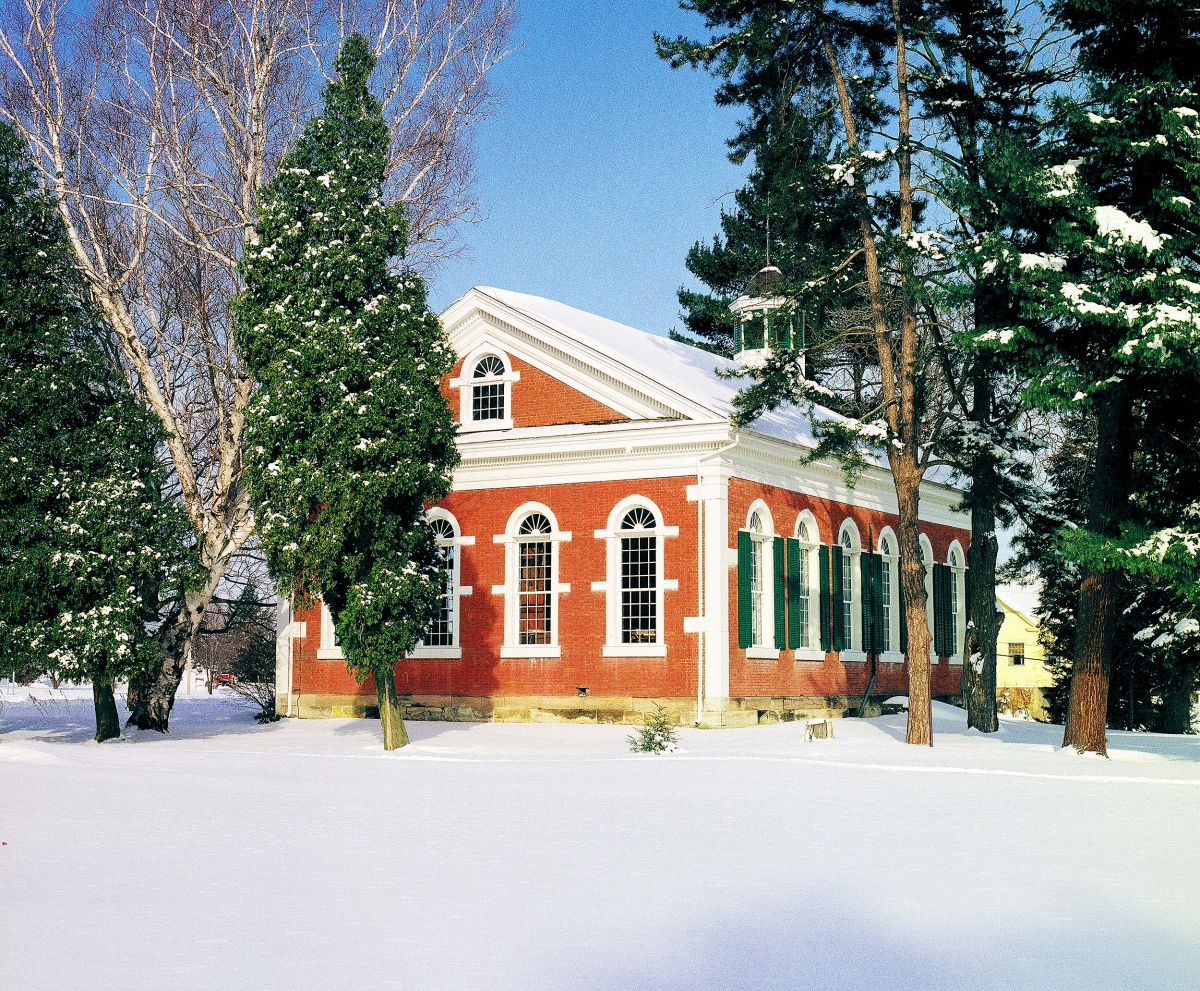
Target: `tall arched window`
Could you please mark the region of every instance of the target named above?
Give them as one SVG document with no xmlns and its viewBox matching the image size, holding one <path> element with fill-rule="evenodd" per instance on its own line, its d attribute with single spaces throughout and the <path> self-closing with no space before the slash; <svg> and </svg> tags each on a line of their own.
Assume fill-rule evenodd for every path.
<svg viewBox="0 0 1200 991">
<path fill-rule="evenodd" d="M 632 496 L 618 503 L 610 513 L 606 529 L 595 531 L 596 538 L 606 540 L 606 573 L 604 581 L 593 582 L 593 590 L 606 592 L 606 639 L 603 656 L 665 656 L 667 652 L 664 628 L 665 592 L 679 587 L 677 581 L 665 579 L 664 538 L 678 535 L 679 527 L 664 525 L 661 513 L 653 502 L 640 496 Z"/>
<path fill-rule="evenodd" d="M 927 622 L 930 633 L 930 654 L 932 662 L 937 663 L 937 652 L 934 647 L 934 639 L 933 634 L 935 627 L 934 617 L 933 574 L 933 556 L 932 547 L 928 537 L 924 534 L 920 534 L 919 539 L 920 554 L 924 572 L 926 599 L 926 614 Z"/>
<path fill-rule="evenodd" d="M 560 531 L 551 510 L 541 504 L 527 503 L 512 514 L 505 533 L 494 536 L 494 542 L 506 544 L 505 565 L 507 579 L 503 585 L 493 587 L 493 593 L 505 595 L 505 637 L 501 657 L 556 657 L 560 655 L 558 635 L 558 601 L 560 594 L 569 591 L 569 585 L 559 582 L 559 545 L 571 539 L 571 533 Z"/>
<path fill-rule="evenodd" d="M 750 561 L 751 629 L 751 638 L 753 646 L 766 646 L 765 632 L 766 586 L 764 562 L 766 541 L 765 530 L 761 514 L 755 511 L 750 515 L 748 526 L 754 545 Z"/>
<path fill-rule="evenodd" d="M 881 645 L 884 654 L 899 651 L 899 582 L 897 546 L 894 535 L 888 528 L 881 534 L 879 542 L 882 613 Z"/>
<path fill-rule="evenodd" d="M 821 644 L 818 635 L 819 619 L 819 585 L 817 557 L 819 550 L 819 532 L 813 514 L 807 510 L 799 516 L 796 525 L 796 538 L 799 546 L 798 563 L 798 572 L 795 576 L 794 586 L 799 600 L 798 613 L 799 623 L 799 650 L 818 650 Z"/>
<path fill-rule="evenodd" d="M 472 588 L 463 586 L 461 579 L 461 546 L 474 544 L 474 537 L 462 537 L 456 518 L 446 510 L 439 507 L 428 511 L 429 524 L 440 552 L 445 570 L 445 580 L 438 610 L 422 641 L 411 653 L 415 657 L 461 658 L 460 622 L 462 598 L 471 594 Z"/>
<path fill-rule="evenodd" d="M 458 639 L 456 599 L 456 589 L 458 582 L 457 556 L 453 541 L 456 535 L 453 525 L 445 518 L 435 518 L 430 524 L 442 556 L 442 563 L 445 570 L 443 590 L 440 597 L 439 609 L 424 639 L 425 644 L 431 646 L 454 646 Z"/>
<path fill-rule="evenodd" d="M 841 620 L 844 639 L 844 651 L 862 652 L 861 609 L 859 573 L 861 544 L 857 527 L 852 520 L 846 520 L 842 526 L 839 537 L 839 544 L 841 548 L 841 599 L 834 605 L 841 610 Z"/>
<path fill-rule="evenodd" d="M 555 615 L 555 600 L 554 591 L 555 577 L 553 544 L 549 537 L 553 529 L 548 519 L 542 513 L 531 513 L 523 519 L 518 529 L 519 559 L 518 592 L 518 645 L 548 645 L 554 643 Z"/>
<path fill-rule="evenodd" d="M 965 567 L 964 556 L 960 545 L 955 540 L 949 550 L 947 575 L 949 600 L 947 612 L 947 641 L 951 663 L 961 663 L 963 658 L 966 620 Z"/>
<path fill-rule="evenodd" d="M 785 541 L 776 535 L 770 510 L 765 502 L 759 498 L 748 508 L 745 527 L 738 534 L 737 582 L 738 588 L 738 646 L 746 650 L 747 659 L 778 659 L 780 649 L 786 647 L 786 632 Z"/>
</svg>

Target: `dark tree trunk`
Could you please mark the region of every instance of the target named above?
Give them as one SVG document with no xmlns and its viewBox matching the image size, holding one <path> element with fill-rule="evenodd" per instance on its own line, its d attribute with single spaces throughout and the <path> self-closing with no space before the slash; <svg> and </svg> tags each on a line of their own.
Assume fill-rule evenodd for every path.
<svg viewBox="0 0 1200 991">
<path fill-rule="evenodd" d="M 101 675 L 92 680 L 96 728 L 95 741 L 100 742 L 119 737 L 121 732 L 119 717 L 115 702 L 112 682 Z"/>
<path fill-rule="evenodd" d="M 999 729 L 996 691 L 997 669 L 997 641 L 1001 624 L 995 601 L 997 552 L 996 520 L 998 488 L 996 458 L 987 450 L 974 453 L 972 465 L 971 490 L 971 541 L 968 553 L 969 582 L 968 623 L 965 638 L 963 678 L 963 690 L 968 726 L 985 733 L 995 732 Z M 980 356 L 973 371 L 973 419 L 983 430 L 989 426 L 992 418 L 992 372 L 986 357 Z"/>
<path fill-rule="evenodd" d="M 1162 725 L 1164 732 L 1183 734 L 1192 732 L 1193 706 L 1193 694 L 1195 690 L 1195 676 L 1191 675 L 1182 683 L 1171 686 L 1163 694 Z"/>
<path fill-rule="evenodd" d="M 1114 634 L 1119 613 L 1118 574 L 1113 568 L 1089 568 L 1083 570 L 1078 605 L 1070 693 L 1063 745 L 1107 756 L 1106 734 L 1109 684 L 1112 670 Z M 1088 526 L 1093 532 L 1116 537 L 1128 507 L 1132 451 L 1130 432 L 1130 402 L 1124 390 L 1118 387 L 1100 407 L 1097 416 L 1097 445 L 1090 497 Z"/>
<path fill-rule="evenodd" d="M 402 710 L 395 687 L 394 674 L 390 671 L 386 675 L 374 677 L 385 751 L 391 751 L 405 746 L 410 742 L 402 716 Z"/>
</svg>

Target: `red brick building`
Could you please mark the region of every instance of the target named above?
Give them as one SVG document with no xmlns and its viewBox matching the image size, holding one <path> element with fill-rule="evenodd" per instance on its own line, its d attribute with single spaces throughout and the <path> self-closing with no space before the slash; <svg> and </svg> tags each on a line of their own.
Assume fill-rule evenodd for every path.
<svg viewBox="0 0 1200 991">
<path fill-rule="evenodd" d="M 717 375 L 736 363 L 545 299 L 491 288 L 472 288 L 441 315 L 460 360 L 445 387 L 459 416 L 461 461 L 450 495 L 429 514 L 446 555 L 449 576 L 442 611 L 422 645 L 396 665 L 397 688 L 407 696 L 409 718 L 637 720 L 656 701 L 686 721 L 725 726 L 848 708 L 868 690 L 878 699 L 906 691 L 892 480 L 882 463 L 872 464 L 852 489 L 836 462 L 799 463 L 814 445 L 811 418 L 797 408 L 774 411 L 740 431 L 730 424 L 731 403 L 742 383 Z M 279 627 L 278 711 L 303 716 L 360 713 L 372 707 L 375 690 L 347 673 L 328 612 L 319 606 L 292 615 L 284 602 Z M 969 517 L 955 508 L 960 495 L 950 486 L 928 481 L 921 490 L 922 537 L 938 651 L 932 670 L 936 697 L 959 696 Z M 753 361 L 787 329 L 770 326 L 771 299 L 743 301 L 745 361 Z"/>
</svg>

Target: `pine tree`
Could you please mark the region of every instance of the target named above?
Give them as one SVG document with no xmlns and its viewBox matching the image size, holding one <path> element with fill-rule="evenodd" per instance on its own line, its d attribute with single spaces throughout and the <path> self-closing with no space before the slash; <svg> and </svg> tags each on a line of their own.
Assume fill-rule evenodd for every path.
<svg viewBox="0 0 1200 991">
<path fill-rule="evenodd" d="M 92 682 L 98 742 L 120 735 L 114 683 L 159 662 L 160 647 L 149 631 L 171 596 L 180 594 L 190 577 L 189 524 L 181 509 L 161 495 L 168 477 L 155 456 L 161 433 L 106 358 L 104 325 L 98 320 L 71 258 L 59 216 L 37 187 L 28 157 L 11 129 L 0 124 L 0 533 L 0 660 L 6 667 L 28 665 L 62 678 Z"/>
<path fill-rule="evenodd" d="M 1006 278 L 1021 303 L 1020 321 L 980 336 L 1031 376 L 1030 397 L 1044 407 L 1091 413 L 1097 437 L 1084 527 L 1063 546 L 1081 565 L 1071 693 L 1063 745 L 1106 754 L 1106 712 L 1120 599 L 1121 568 L 1110 553 L 1137 519 L 1133 509 L 1135 451 L 1153 433 L 1154 416 L 1200 388 L 1200 224 L 1194 206 L 1200 199 L 1200 97 L 1200 12 L 1182 0 L 1144 4 L 1128 0 L 1064 0 L 1060 16 L 1079 35 L 1078 58 L 1091 83 L 1086 98 L 1060 102 L 1063 125 L 1045 160 L 1010 149 L 1008 201 L 1026 205 L 1025 236 L 996 238 L 989 263 Z"/>
<path fill-rule="evenodd" d="M 262 195 L 256 239 L 246 247 L 242 270 L 245 286 L 235 308 L 240 347 L 260 388 L 248 411 L 247 475 L 255 508 L 257 532 L 274 581 L 305 596 L 319 596 L 332 612 L 349 668 L 359 679 L 374 678 L 386 750 L 408 743 L 395 688 L 394 665 L 418 643 L 434 613 L 442 585 L 441 560 L 423 512 L 427 504 L 446 495 L 457 459 L 454 422 L 438 381 L 452 368 L 453 356 L 437 317 L 427 309 L 425 285 L 415 274 L 394 270 L 406 250 L 403 207 L 382 201 L 389 137 L 379 103 L 367 89 L 375 60 L 364 37 L 355 34 L 345 41 L 335 63 L 336 79 L 326 86 L 323 112 L 309 122 Z"/>
</svg>

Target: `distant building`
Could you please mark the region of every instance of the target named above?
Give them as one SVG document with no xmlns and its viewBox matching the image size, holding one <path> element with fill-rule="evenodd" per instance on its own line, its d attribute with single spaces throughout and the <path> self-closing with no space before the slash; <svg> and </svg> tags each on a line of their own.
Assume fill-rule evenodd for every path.
<svg viewBox="0 0 1200 991">
<path fill-rule="evenodd" d="M 997 596 L 1004 617 L 997 643 L 997 694 L 1001 710 L 1017 715 L 1026 714 L 1037 721 L 1049 721 L 1047 690 L 1054 685 L 1053 676 L 1046 666 L 1044 650 L 1040 642 L 1040 620 L 1031 612 L 1019 609 Z"/>
<path fill-rule="evenodd" d="M 410 718 L 639 720 L 657 702 L 683 722 L 731 726 L 848 709 L 867 691 L 876 701 L 906 691 L 905 630 L 900 610 L 896 495 L 886 462 L 875 455 L 853 488 L 836 461 L 802 462 L 816 442 L 807 410 L 781 408 L 740 429 L 730 425 L 734 397 L 748 383 L 729 374 L 795 342 L 786 309 L 771 294 L 773 270 L 764 270 L 734 307 L 741 323 L 737 361 L 537 297 L 485 287 L 472 288 L 441 315 L 459 361 L 443 387 L 460 421 L 460 461 L 449 496 L 428 512 L 449 571 L 443 606 L 423 643 L 396 665 L 396 680 Z M 959 509 L 961 496 L 935 468 L 921 487 L 920 543 L 940 653 L 932 663 L 932 691 L 940 699 L 960 699 L 969 515 Z M 362 714 L 374 705 L 374 689 L 348 674 L 329 612 L 320 606 L 290 615 L 285 601 L 278 628 L 278 712 L 306 716 Z M 817 408 L 814 416 L 836 420 L 838 414 Z"/>
</svg>

